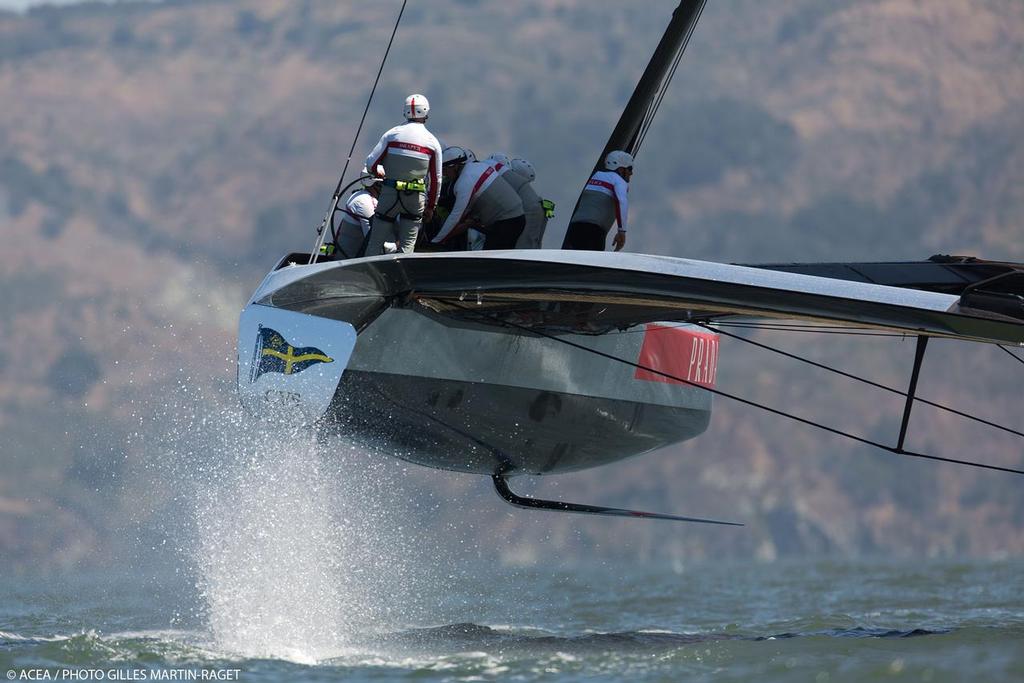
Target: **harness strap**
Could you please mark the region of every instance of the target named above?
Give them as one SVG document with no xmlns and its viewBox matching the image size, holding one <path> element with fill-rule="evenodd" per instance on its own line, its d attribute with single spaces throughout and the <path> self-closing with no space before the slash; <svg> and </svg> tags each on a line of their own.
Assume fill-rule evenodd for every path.
<svg viewBox="0 0 1024 683">
<path fill-rule="evenodd" d="M 408 181 L 392 179 L 383 179 L 383 186 L 391 187 L 399 191 L 408 192 L 426 192 L 426 184 L 424 180 L 414 180 Z"/>
</svg>

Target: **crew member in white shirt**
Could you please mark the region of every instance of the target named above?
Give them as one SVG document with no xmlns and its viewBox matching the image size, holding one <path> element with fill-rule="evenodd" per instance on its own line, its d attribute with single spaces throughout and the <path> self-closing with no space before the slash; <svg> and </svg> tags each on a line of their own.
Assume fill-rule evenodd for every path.
<svg viewBox="0 0 1024 683">
<path fill-rule="evenodd" d="M 633 157 L 625 151 L 616 150 L 608 153 L 605 158 L 605 170 L 595 172 L 588 181 L 572 217 L 562 245 L 563 249 L 604 251 L 607 235 L 614 223 L 619 225 L 613 241 L 614 250 L 618 251 L 625 247 L 628 217 L 628 184 L 633 172 Z"/>
<path fill-rule="evenodd" d="M 443 170 L 446 179 L 453 184 L 454 203 L 450 213 L 436 236 L 431 240 L 435 244 L 440 244 L 470 228 L 476 229 L 485 235 L 484 250 L 513 249 L 525 225 L 523 205 L 518 193 L 501 176 L 494 166 L 486 162 L 469 161 L 465 151 L 454 146 L 445 151 Z"/>
<path fill-rule="evenodd" d="M 384 167 L 383 181 L 365 252 L 368 256 L 381 254 L 385 242 L 396 242 L 400 251 L 410 253 L 414 250 L 418 234 L 424 221 L 430 221 L 440 193 L 442 149 L 437 139 L 425 126 L 430 109 L 428 98 L 418 93 L 405 98 L 404 114 L 407 122 L 386 132 L 367 157 L 365 168 L 376 172 L 378 166 Z"/>
</svg>

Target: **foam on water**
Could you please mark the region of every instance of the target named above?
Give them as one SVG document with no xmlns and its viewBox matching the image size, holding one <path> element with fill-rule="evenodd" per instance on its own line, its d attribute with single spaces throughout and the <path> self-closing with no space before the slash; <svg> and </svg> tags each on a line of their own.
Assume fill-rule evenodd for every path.
<svg viewBox="0 0 1024 683">
<path fill-rule="evenodd" d="M 386 455 L 336 439 L 319 444 L 311 431 L 272 428 L 256 424 L 231 402 L 208 401 L 195 392 L 164 420 L 170 429 L 164 441 L 162 476 L 173 477 L 178 501 L 189 515 L 171 530 L 175 544 L 195 575 L 199 612 L 216 650 L 248 657 L 272 657 L 308 664 L 357 653 L 352 642 L 370 633 L 401 627 L 413 621 L 431 587 L 420 558 L 430 547 L 406 520 L 413 506 L 403 493 L 404 464 Z"/>
<path fill-rule="evenodd" d="M 312 662 L 332 653 L 361 612 L 365 597 L 346 590 L 345 549 L 337 538 L 352 531 L 336 525 L 330 483 L 324 479 L 323 463 L 309 443 L 282 444 L 271 459 L 254 452 L 248 462 L 238 463 L 225 477 L 206 482 L 196 490 L 197 554 L 201 593 L 204 597 L 213 636 L 223 648 L 249 655 L 267 655 Z"/>
</svg>

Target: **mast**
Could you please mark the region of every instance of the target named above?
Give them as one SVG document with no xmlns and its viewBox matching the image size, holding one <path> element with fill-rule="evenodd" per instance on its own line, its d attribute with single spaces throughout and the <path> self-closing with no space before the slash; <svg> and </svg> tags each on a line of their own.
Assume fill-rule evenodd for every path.
<svg viewBox="0 0 1024 683">
<path fill-rule="evenodd" d="M 595 165 L 594 171 L 603 169 L 603 160 L 608 152 L 617 149 L 627 151 L 635 157 L 646 132 L 670 82 L 691 34 L 705 5 L 706 0 L 681 0 L 634 91 Z"/>
</svg>

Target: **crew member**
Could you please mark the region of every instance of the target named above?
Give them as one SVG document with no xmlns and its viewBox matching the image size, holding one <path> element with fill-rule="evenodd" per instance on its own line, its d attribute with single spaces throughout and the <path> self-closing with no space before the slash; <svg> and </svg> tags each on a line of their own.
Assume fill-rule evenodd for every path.
<svg viewBox="0 0 1024 683">
<path fill-rule="evenodd" d="M 633 157 L 625 151 L 616 150 L 608 153 L 605 158 L 605 170 L 595 172 L 587 182 L 571 220 L 562 245 L 563 249 L 604 251 L 607 235 L 613 223 L 618 222 L 618 229 L 613 241 L 614 250 L 619 251 L 624 247 L 626 240 L 628 205 L 628 185 L 633 169 Z"/>
<path fill-rule="evenodd" d="M 503 176 L 511 170 L 511 160 L 508 155 L 501 153 L 492 153 L 484 162 L 493 167 L 498 175 Z M 481 232 L 473 228 L 469 228 L 466 233 L 467 250 L 480 250 L 484 249 L 485 239 L 485 235 Z"/>
<path fill-rule="evenodd" d="M 503 175 L 512 169 L 511 163 L 511 159 L 508 155 L 501 153 L 493 153 L 485 160 L 489 165 L 493 166 L 499 175 Z"/>
<path fill-rule="evenodd" d="M 546 213 L 544 202 L 537 194 L 531 185 L 536 176 L 535 170 L 532 164 L 524 159 L 518 158 L 509 162 L 511 170 L 502 176 L 518 193 L 523 205 L 525 220 L 524 230 L 517 241 L 516 248 L 541 248 L 542 240 L 548 219 Z"/>
<path fill-rule="evenodd" d="M 342 216 L 338 226 L 337 239 L 338 254 L 343 258 L 352 258 L 359 254 L 362 250 L 363 243 L 370 231 L 372 219 L 378 204 L 378 199 L 382 185 L 381 179 L 375 176 L 366 175 L 362 179 L 362 188 L 352 193 L 341 211 Z"/>
<path fill-rule="evenodd" d="M 396 241 L 401 252 L 409 253 L 414 250 L 417 236 L 424 220 L 429 221 L 436 206 L 441 187 L 441 166 L 442 150 L 435 136 L 424 125 L 430 109 L 428 99 L 418 93 L 406 98 L 404 108 L 406 123 L 395 127 L 385 133 L 366 159 L 366 168 L 376 171 L 379 164 L 383 167 L 382 186 L 365 251 L 366 255 L 380 255 L 386 241 Z"/>
<path fill-rule="evenodd" d="M 525 223 L 523 206 L 518 194 L 500 175 L 493 166 L 486 162 L 470 161 L 464 149 L 456 147 L 446 148 L 443 160 L 443 171 L 446 181 L 453 183 L 454 204 L 450 213 L 432 243 L 442 244 L 470 228 L 474 228 L 485 235 L 484 249 L 512 249 L 523 230 Z"/>
</svg>

